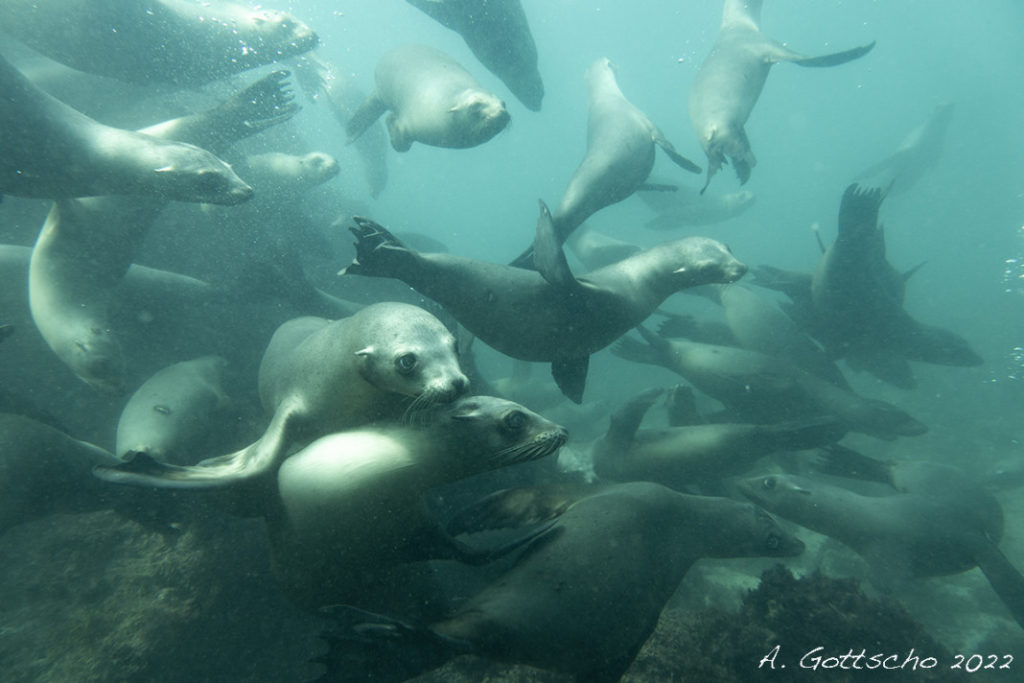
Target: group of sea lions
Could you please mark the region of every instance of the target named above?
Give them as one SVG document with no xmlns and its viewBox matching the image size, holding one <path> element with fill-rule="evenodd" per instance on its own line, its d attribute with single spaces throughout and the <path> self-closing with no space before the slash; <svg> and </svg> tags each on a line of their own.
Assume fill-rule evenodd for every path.
<svg viewBox="0 0 1024 683">
<path fill-rule="evenodd" d="M 297 206 L 311 187 L 338 177 L 339 163 L 324 152 L 280 152 L 262 136 L 293 121 L 299 109 L 289 81 L 292 72 L 311 100 L 325 102 L 342 135 L 359 152 L 372 198 L 386 185 L 385 134 L 397 153 L 419 144 L 460 150 L 485 144 L 509 126 L 510 108 L 453 57 L 430 45 L 401 45 L 382 52 L 374 74 L 350 74 L 313 52 L 316 32 L 286 13 L 220 0 L 117 0 L 94 12 L 92 4 L 11 0 L 0 9 L 0 195 L 51 201 L 33 245 L 0 244 L 0 371 L 24 344 L 84 382 L 95 401 L 117 399 L 116 440 L 104 448 L 74 437 L 56 416 L 16 390 L 0 387 L 0 533 L 47 515 L 113 509 L 146 524 L 176 522 L 175 499 L 194 497 L 226 514 L 265 519 L 273 571 L 283 592 L 303 609 L 330 616 L 325 680 L 404 680 L 465 653 L 563 671 L 587 681 L 617 681 L 634 660 L 687 571 L 700 558 L 793 557 L 806 545 L 765 510 L 844 543 L 872 563 L 890 560 L 878 585 L 981 568 L 1015 620 L 1024 624 L 1024 579 L 999 549 L 1003 509 L 983 487 L 957 486 L 958 472 L 894 474 L 886 464 L 837 444 L 850 431 L 888 440 L 921 435 L 928 427 L 894 403 L 858 395 L 837 361 L 905 390 L 915 386 L 910 361 L 970 367 L 983 361 L 960 334 L 918 321 L 903 306 L 909 276 L 888 263 L 879 212 L 888 193 L 908 190 L 937 158 L 951 109 L 944 106 L 891 157 L 862 173 L 840 198 L 838 236 L 811 274 L 758 265 L 752 285 L 740 284 L 749 267 L 720 241 L 688 234 L 649 248 L 598 233 L 585 220 L 636 193 L 660 213 L 650 226 L 661 231 L 728 220 L 751 206 L 754 194 L 704 195 L 712 176 L 727 162 L 745 184 L 756 162 L 744 129 L 774 62 L 833 67 L 863 57 L 875 43 L 815 58 L 796 53 L 760 33 L 761 0 L 725 0 L 720 32 L 690 91 L 690 117 L 708 161 L 704 189 L 690 191 L 651 175 L 658 146 L 680 169 L 701 172 L 620 89 L 614 62 L 602 56 L 587 68 L 587 149 L 553 212 L 542 202 L 531 246 L 507 265 L 424 247 L 365 216 L 351 216 L 355 255 L 338 275 L 369 282 L 365 302 L 354 303 L 313 285 L 290 252 L 252 266 L 248 281 L 209 282 L 135 263 L 162 212 L 176 203 L 258 206 L 244 220 L 264 221 L 273 205 Z M 104 79 L 195 87 L 235 76 L 209 106 L 135 130 L 108 125 L 45 91 L 10 54 L 26 46 L 59 63 Z M 537 49 L 521 0 L 409 0 L 409 4 L 461 35 L 476 58 L 530 111 L 540 112 L 544 94 Z M 605 349 L 630 362 L 660 366 L 674 389 L 651 388 L 615 408 L 606 433 L 583 445 L 578 435 L 594 422 L 527 374 L 502 381 L 477 367 L 471 344 L 476 339 L 513 360 L 546 363 L 562 396 L 582 405 L 591 355 Z M 470 595 L 445 595 L 442 609 L 422 609 L 422 592 L 439 588 L 421 567 L 429 561 L 455 561 L 481 569 L 482 588 Z M 685 289 L 721 307 L 721 323 L 663 310 L 666 300 Z M 567 416 L 584 464 L 529 468 L 516 479 L 504 469 L 554 456 L 571 439 L 558 410 Z M 438 510 L 430 491 L 453 485 L 472 503 L 460 510 Z M 887 493 L 870 500 L 837 482 L 865 475 Z M 642 426 L 665 395 L 667 424 Z M 72 15 L 86 22 L 68 40 L 56 29 Z M 485 544 L 459 537 L 478 531 L 499 537 Z M 462 481 L 494 470 L 496 485 Z M 573 273 L 566 247 L 588 272 Z M 389 289 L 378 279 L 399 280 L 411 289 Z M 753 474 L 767 456 L 770 472 Z M 665 315 L 657 333 L 647 321 Z"/>
</svg>

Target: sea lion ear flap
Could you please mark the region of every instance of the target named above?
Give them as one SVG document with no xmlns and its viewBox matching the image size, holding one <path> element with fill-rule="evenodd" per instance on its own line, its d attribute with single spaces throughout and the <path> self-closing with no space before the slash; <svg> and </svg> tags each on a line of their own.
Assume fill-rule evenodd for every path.
<svg viewBox="0 0 1024 683">
<path fill-rule="evenodd" d="M 810 496 L 812 493 L 811 491 L 805 488 L 798 486 L 794 486 L 793 489 L 796 492 L 801 494 Z"/>
</svg>

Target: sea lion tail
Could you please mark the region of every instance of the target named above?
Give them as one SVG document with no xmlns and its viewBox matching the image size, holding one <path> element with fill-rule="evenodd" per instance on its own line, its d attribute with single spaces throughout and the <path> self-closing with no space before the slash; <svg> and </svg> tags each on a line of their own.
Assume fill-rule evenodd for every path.
<svg viewBox="0 0 1024 683">
<path fill-rule="evenodd" d="M 314 681 L 323 683 L 354 682 L 371 680 L 381 683 L 398 683 L 440 666 L 458 653 L 473 651 L 470 644 L 441 636 L 425 626 L 408 623 L 389 616 L 376 614 L 345 605 L 336 605 L 323 608 L 319 611 L 328 621 L 328 626 L 319 634 L 328 646 L 327 652 L 311 661 L 326 666 L 326 672 Z"/>
</svg>

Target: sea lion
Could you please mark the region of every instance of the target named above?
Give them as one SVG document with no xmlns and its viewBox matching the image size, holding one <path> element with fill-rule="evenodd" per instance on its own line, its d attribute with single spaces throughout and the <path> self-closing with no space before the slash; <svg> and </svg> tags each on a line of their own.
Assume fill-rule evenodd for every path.
<svg viewBox="0 0 1024 683">
<path fill-rule="evenodd" d="M 225 392 L 223 385 L 227 360 L 218 356 L 207 356 L 174 364 L 157 372 L 137 389 L 123 409 L 117 427 L 115 453 L 119 459 L 131 452 L 142 452 L 157 460 L 177 465 L 194 465 L 203 453 L 209 453 L 232 432 L 228 418 L 234 404 Z"/>
<path fill-rule="evenodd" d="M 756 162 L 744 129 L 745 124 L 762 90 L 771 67 L 777 62 L 788 61 L 804 67 L 823 67 L 840 65 L 865 55 L 873 48 L 874 43 L 841 52 L 815 57 L 808 57 L 794 52 L 762 34 L 759 28 L 762 0 L 725 0 L 720 30 L 714 46 L 697 73 L 689 97 L 689 112 L 691 121 L 708 159 L 707 177 L 702 193 L 728 156 L 742 185 L 747 181 Z"/>
<path fill-rule="evenodd" d="M 680 374 L 701 391 L 723 403 L 743 421 L 759 424 L 800 421 L 815 416 L 837 416 L 849 429 L 884 439 L 893 439 L 899 436 L 915 436 L 926 432 L 927 428 L 904 411 L 884 401 L 863 398 L 801 369 L 782 359 L 745 349 L 683 341 L 670 341 L 639 326 L 638 330 L 647 344 L 626 336 L 611 349 L 614 354 L 636 362 L 659 365 Z"/>
<path fill-rule="evenodd" d="M 386 111 L 391 110 L 386 122 L 393 149 L 400 152 L 408 151 L 414 142 L 440 147 L 462 149 L 485 143 L 504 129 L 511 118 L 503 101 L 484 89 L 464 68 L 443 52 L 424 45 L 403 45 L 389 51 L 380 58 L 375 71 L 375 90 L 359 107 L 349 121 L 347 127 L 348 141 L 353 142 Z"/>
<path fill-rule="evenodd" d="M 800 450 L 824 446 L 840 439 L 846 432 L 845 426 L 833 417 L 813 418 L 802 422 L 767 425 L 721 423 L 683 426 L 660 429 L 639 429 L 645 414 L 662 393 L 663 389 L 652 389 L 635 397 L 612 415 L 608 432 L 592 446 L 594 472 L 601 478 L 623 481 L 638 480 L 654 481 L 678 490 L 686 486 L 719 480 L 745 472 L 757 459 L 779 450 Z"/>
<path fill-rule="evenodd" d="M 855 178 L 857 183 L 864 186 L 886 189 L 889 195 L 895 195 L 907 191 L 938 163 L 942 153 L 947 130 L 952 117 L 954 104 L 950 103 L 938 105 L 929 118 L 914 129 L 903 139 L 895 152 L 885 159 L 863 170 Z"/>
<path fill-rule="evenodd" d="M 311 54 L 303 56 L 296 69 L 297 79 L 310 97 L 319 100 L 321 95 L 337 122 L 344 127 L 362 102 L 367 98 L 366 94 L 356 83 L 352 75 L 337 68 L 333 63 Z M 352 144 L 361 160 L 370 196 L 376 199 L 385 188 L 388 180 L 388 171 L 386 155 L 387 136 L 382 124 L 375 123 L 366 129 Z"/>
<path fill-rule="evenodd" d="M 722 194 L 701 194 L 698 190 L 678 185 L 676 190 L 670 192 L 648 190 L 642 185 L 635 194 L 650 208 L 658 214 L 645 223 L 645 227 L 654 230 L 677 230 L 686 226 L 696 226 L 711 225 L 731 219 L 745 212 L 755 203 L 756 197 L 753 192 L 746 190 Z M 666 185 L 666 180 L 652 177 L 649 181 L 652 186 Z"/>
<path fill-rule="evenodd" d="M 196 466 L 178 467 L 160 463 L 143 454 L 136 454 L 133 460 L 117 468 L 97 467 L 96 476 L 118 483 L 171 488 L 220 488 L 255 480 L 277 468 L 293 446 L 333 432 L 349 429 L 456 399 L 467 388 L 468 380 L 459 368 L 455 338 L 434 316 L 414 306 L 396 303 L 381 303 L 365 307 L 350 317 L 335 321 L 306 317 L 286 322 L 272 336 L 259 371 L 260 396 L 272 419 L 260 440 L 237 452 L 206 460 Z"/>
<path fill-rule="evenodd" d="M 58 200 L 52 207 L 34 246 L 29 272 L 29 297 L 34 323 L 57 356 L 87 383 L 103 391 L 118 391 L 123 388 L 125 363 L 117 332 L 111 321 L 116 289 L 130 267 L 150 227 L 167 203 L 164 198 L 108 196 Z M 219 152 L 241 139 L 289 119 L 298 110 L 287 84 L 288 71 L 275 71 L 210 110 L 156 124 L 139 132 L 161 139 L 172 139 L 207 146 Z"/>
<path fill-rule="evenodd" d="M 73 109 L 34 86 L 4 58 L 0 57 L 0 129 L 5 133 L 0 139 L 0 194 L 53 199 L 111 194 L 142 195 L 182 201 L 233 205 L 250 199 L 254 191 L 233 172 L 227 164 L 209 152 L 194 145 L 158 139 L 149 135 L 106 126 Z"/>
<path fill-rule="evenodd" d="M 447 254 L 422 254 L 407 248 L 384 228 L 368 219 L 355 216 L 356 258 L 342 273 L 397 278 L 445 307 L 468 331 L 499 351 L 519 360 L 552 362 L 552 374 L 564 393 L 576 403 L 581 402 L 590 354 L 604 347 L 650 315 L 665 298 L 680 290 L 700 284 L 734 281 L 747 270 L 721 243 L 705 238 L 693 237 L 656 246 L 626 260 L 575 279 L 556 238 L 551 215 L 542 201 L 535 250 L 540 272 L 483 262 Z"/>
<path fill-rule="evenodd" d="M 239 3 L 220 0 L 145 0 L 114 0 L 98 3 L 87 0 L 5 0 L 0 6 L 0 26 L 14 37 L 47 56 L 75 69 L 137 83 L 163 82 L 191 86 L 200 85 L 308 51 L 316 46 L 319 38 L 312 29 L 289 14 L 275 10 L 251 8 Z"/>
<path fill-rule="evenodd" d="M 586 73 L 588 100 L 587 150 L 583 160 L 574 173 L 553 216 L 556 239 L 562 245 L 572 232 L 589 217 L 601 209 L 626 199 L 646 181 L 654 165 L 656 146 L 661 148 L 676 164 L 687 171 L 699 173 L 700 167 L 677 153 L 673 145 L 647 116 L 625 98 L 618 85 L 615 75 L 616 67 L 608 58 L 601 58 L 589 66 Z M 531 247 L 511 263 L 524 268 L 534 267 Z"/>
<path fill-rule="evenodd" d="M 894 582 L 911 578 L 957 574 L 978 566 L 1018 622 L 1024 627 L 1024 578 L 999 550 L 998 544 L 1003 532 L 1003 510 L 995 498 L 960 473 L 953 481 L 939 482 L 928 476 L 925 485 L 915 491 L 885 496 L 865 496 L 843 488 L 797 476 L 771 475 L 746 479 L 738 483 L 741 492 L 753 501 L 782 517 L 842 542 L 862 556 L 871 564 L 873 581 L 891 589 Z"/>
<path fill-rule="evenodd" d="M 555 453 L 569 437 L 565 429 L 513 402 L 486 396 L 471 396 L 429 410 L 417 426 L 389 422 L 377 423 L 322 437 L 284 461 L 276 477 L 279 502 L 270 507 L 269 530 L 273 571 L 290 599 L 311 610 L 324 605 L 346 603 L 373 609 L 372 594 L 388 589 L 387 572 L 392 565 L 430 559 L 454 559 L 475 564 L 489 560 L 493 553 L 475 550 L 447 535 L 428 511 L 423 496 L 427 489 L 500 467 L 542 458 Z"/>
<path fill-rule="evenodd" d="M 967 341 L 953 332 L 918 322 L 903 307 L 906 282 L 916 269 L 901 274 L 886 259 L 884 231 L 878 220 L 880 207 L 886 195 L 885 190 L 863 188 L 855 184 L 846 187 L 840 204 L 837 239 L 826 249 L 810 281 L 815 331 L 833 357 L 846 357 L 853 367 L 866 369 L 880 378 L 902 388 L 911 388 L 916 384 L 907 361 L 911 359 L 946 365 L 977 366 L 984 360 L 971 349 Z"/>
<path fill-rule="evenodd" d="M 120 462 L 114 455 L 95 445 L 74 439 L 52 427 L 24 416 L 0 413 L 0 534 L 17 525 L 52 514 L 87 512 L 110 508 L 122 493 L 90 476 L 91 469 L 97 465 L 114 466 Z"/>
<path fill-rule="evenodd" d="M 567 672 L 581 681 L 618 681 L 653 631 L 664 606 L 692 565 L 702 557 L 787 557 L 801 554 L 804 546 L 758 507 L 726 499 L 684 495 L 653 483 L 635 482 L 600 488 L 573 503 L 556 496 L 541 498 L 539 507 L 516 490 L 502 494 L 529 510 L 550 506 L 564 510 L 554 527 L 533 540 L 509 571 L 462 604 L 450 617 L 422 626 L 349 610 L 333 610 L 338 625 L 326 634 L 332 651 L 319 660 L 327 664 L 330 680 L 402 680 L 438 666 L 455 655 L 469 652 L 487 657 Z M 335 657 L 345 642 L 355 641 L 354 658 Z M 357 663 L 363 657 L 368 670 Z"/>
<path fill-rule="evenodd" d="M 337 176 L 340 170 L 337 160 L 331 155 L 321 152 L 314 152 L 303 155 L 298 155 L 275 152 L 247 155 L 244 161 L 236 166 L 236 171 L 260 193 L 277 194 L 293 197 L 300 194 Z"/>
<path fill-rule="evenodd" d="M 537 50 L 520 0 L 488 0 L 484 3 L 477 0 L 408 0 L 409 3 L 440 23 L 461 35 L 469 48 L 486 68 L 501 79 L 513 94 L 531 111 L 540 111 L 545 90 L 537 64 Z"/>
</svg>

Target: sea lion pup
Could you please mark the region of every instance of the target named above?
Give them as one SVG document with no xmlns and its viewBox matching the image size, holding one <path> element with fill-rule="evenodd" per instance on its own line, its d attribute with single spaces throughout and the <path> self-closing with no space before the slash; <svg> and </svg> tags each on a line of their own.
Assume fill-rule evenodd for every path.
<svg viewBox="0 0 1024 683">
<path fill-rule="evenodd" d="M 928 172 L 936 166 L 941 156 L 948 127 L 951 120 L 954 106 L 951 102 L 937 106 L 929 118 L 916 127 L 905 137 L 892 155 L 860 172 L 855 179 L 860 185 L 887 189 L 889 195 L 897 195 L 910 189 Z"/>
<path fill-rule="evenodd" d="M 691 172 L 700 173 L 700 167 L 677 153 L 673 145 L 647 116 L 625 98 L 618 85 L 615 75 L 616 67 L 608 58 L 601 58 L 590 65 L 586 73 L 588 105 L 587 150 L 584 159 L 574 173 L 553 216 L 557 244 L 563 244 L 572 232 L 589 217 L 601 209 L 626 199 L 647 180 L 655 162 L 655 146 L 659 147 L 680 167 Z M 531 246 L 511 264 L 526 268 L 534 268 Z"/>
<path fill-rule="evenodd" d="M 778 526 L 767 513 L 752 505 L 726 499 L 684 495 L 654 483 L 634 482 L 599 488 L 574 502 L 558 495 L 529 496 L 530 491 L 513 490 L 501 493 L 520 511 L 526 509 L 529 516 L 564 509 L 554 526 L 532 542 L 508 572 L 461 605 L 451 617 L 423 626 L 345 609 L 332 610 L 338 624 L 327 636 L 332 650 L 320 660 L 329 667 L 324 680 L 402 680 L 440 665 L 457 654 L 469 653 L 572 673 L 580 681 L 618 681 L 654 629 L 663 608 L 691 566 L 700 558 L 789 557 L 802 553 L 803 544 Z M 350 659 L 339 655 L 354 640 L 356 645 Z M 368 672 L 355 663 L 364 658 L 372 676 Z"/>
<path fill-rule="evenodd" d="M 475 550 L 448 535 L 428 511 L 424 497 L 425 490 L 492 469 L 545 457 L 558 451 L 568 438 L 567 430 L 515 403 L 488 396 L 471 396 L 426 411 L 416 425 L 388 422 L 376 423 L 322 437 L 288 458 L 277 472 L 278 501 L 267 508 L 273 572 L 288 595 L 301 606 L 314 610 L 325 605 L 343 603 L 373 609 L 381 594 L 400 589 L 388 580 L 389 571 L 396 565 L 431 559 L 451 559 L 477 564 L 494 559 L 496 552 Z"/>
<path fill-rule="evenodd" d="M 224 391 L 223 384 L 227 361 L 220 356 L 207 356 L 173 364 L 155 373 L 135 391 L 122 411 L 117 427 L 115 454 L 121 459 L 130 452 L 142 452 L 157 460 L 177 465 L 194 465 L 203 454 L 211 451 L 211 443 L 216 444 L 233 431 L 227 419 L 234 404 Z"/>
<path fill-rule="evenodd" d="M 1018 623 L 1024 626 L 1024 578 L 999 550 L 998 543 L 1003 533 L 1003 510 L 995 498 L 961 474 L 952 481 L 940 482 L 929 476 L 924 485 L 911 492 L 885 496 L 865 496 L 843 488 L 797 476 L 775 475 L 749 478 L 737 483 L 741 492 L 753 501 L 779 516 L 840 541 L 865 558 L 870 564 L 873 581 L 889 589 L 906 579 L 957 574 L 978 566 Z"/>
<path fill-rule="evenodd" d="M 357 84 L 351 74 L 337 68 L 335 64 L 311 53 L 302 57 L 295 69 L 297 79 L 310 98 L 319 101 L 321 97 L 338 123 L 344 127 L 358 107 L 366 98 L 366 94 Z M 362 163 L 370 196 L 376 199 L 385 188 L 388 180 L 387 153 L 387 135 L 382 124 L 374 123 L 352 143 Z"/>
<path fill-rule="evenodd" d="M 531 111 L 540 111 L 545 90 L 537 64 L 537 50 L 520 0 L 489 0 L 482 2 L 475 0 L 408 0 L 409 3 L 448 28 L 460 34 L 481 64 L 501 79 L 513 94 Z"/>
<path fill-rule="evenodd" d="M 800 450 L 825 446 L 839 440 L 846 432 L 846 426 L 834 417 L 813 418 L 800 422 L 765 425 L 720 423 L 682 426 L 659 429 L 639 429 L 644 416 L 664 390 L 659 388 L 649 390 L 635 397 L 613 414 L 606 435 L 595 442 L 592 448 L 594 471 L 601 478 L 621 481 L 640 480 L 654 481 L 678 490 L 685 486 L 706 483 L 743 473 L 759 458 L 779 450 Z"/>
<path fill-rule="evenodd" d="M 143 195 L 183 201 L 233 205 L 251 198 L 253 191 L 227 164 L 209 152 L 194 145 L 158 139 L 149 135 L 106 126 L 73 109 L 34 86 L 4 58 L 0 56 L 0 125 L 5 134 L 0 139 L 0 194 L 53 199 L 110 194 Z"/>
<path fill-rule="evenodd" d="M 815 57 L 803 56 L 764 36 L 759 29 L 762 0 L 725 0 L 721 27 L 714 46 L 697 73 L 689 97 L 689 110 L 691 121 L 708 159 L 707 177 L 702 193 L 728 156 L 742 185 L 747 181 L 756 162 L 744 129 L 745 124 L 760 95 L 771 67 L 777 62 L 786 61 L 809 67 L 823 67 L 840 65 L 865 55 L 873 48 L 874 43 L 841 52 Z"/>
<path fill-rule="evenodd" d="M 654 230 L 676 230 L 688 226 L 700 226 L 716 224 L 733 218 L 745 212 L 755 203 L 756 195 L 748 189 L 735 192 L 722 194 L 701 194 L 698 189 L 680 186 L 674 191 L 663 191 L 652 189 L 668 184 L 666 180 L 658 178 L 649 178 L 651 189 L 641 186 L 635 194 L 651 209 L 658 214 L 645 223 L 645 227 Z"/>
<path fill-rule="evenodd" d="M 396 303 L 381 303 L 365 307 L 350 317 L 335 321 L 308 317 L 291 320 L 275 331 L 259 369 L 260 398 L 272 419 L 261 439 L 237 452 L 203 461 L 197 466 L 179 467 L 160 463 L 142 453 L 118 468 L 97 467 L 96 476 L 116 483 L 173 488 L 212 488 L 234 486 L 274 471 L 294 447 L 330 433 L 402 415 L 438 403 L 450 403 L 466 390 L 468 382 L 459 367 L 456 340 L 440 321 L 419 307 Z"/>
<path fill-rule="evenodd" d="M 110 322 L 116 288 L 125 276 L 149 228 L 166 205 L 165 198 L 106 196 L 58 200 L 50 211 L 34 246 L 29 272 L 29 297 L 34 323 L 57 356 L 83 380 L 101 391 L 122 391 L 125 363 L 116 328 Z M 298 109 L 288 85 L 286 71 L 275 71 L 208 111 L 166 121 L 139 131 L 155 138 L 180 140 L 222 151 L 235 142 L 290 118 Z"/>
<path fill-rule="evenodd" d="M 520 360 L 552 362 L 552 374 L 566 396 L 578 403 L 582 400 L 590 354 L 600 350 L 647 317 L 671 294 L 688 287 L 713 282 L 729 282 L 740 278 L 747 268 L 720 243 L 706 238 L 694 237 L 659 245 L 616 264 L 594 271 L 578 279 L 573 276 L 554 232 L 551 214 L 542 202 L 534 248 L 539 272 L 445 254 L 424 254 L 409 249 L 383 227 L 368 219 L 355 216 L 356 260 L 341 273 L 397 278 L 443 306 L 470 332 L 500 352 Z"/>
<path fill-rule="evenodd" d="M 118 0 L 100 3 L 62 0 L 5 0 L 0 6 L 0 26 L 14 37 L 50 58 L 79 70 L 137 83 L 165 82 L 186 86 L 200 85 L 306 52 L 317 45 L 318 37 L 311 28 L 287 13 L 269 9 L 254 9 L 239 3 L 220 0 L 205 0 L 201 3 L 185 0 Z"/>
<path fill-rule="evenodd" d="M 462 149 L 485 143 L 505 128 L 511 118 L 503 101 L 483 88 L 464 68 L 443 52 L 424 45 L 403 45 L 389 51 L 380 58 L 375 71 L 375 90 L 359 107 L 349 121 L 347 127 L 348 141 L 353 142 L 386 111 L 390 110 L 386 123 L 393 149 L 400 152 L 408 151 L 414 142 L 440 147 Z"/>
<path fill-rule="evenodd" d="M 816 416 L 836 416 L 850 429 L 883 439 L 919 435 L 927 431 L 926 427 L 902 410 L 884 401 L 863 398 L 801 369 L 782 359 L 745 349 L 677 340 L 671 341 L 638 325 L 637 329 L 647 344 L 626 336 L 612 347 L 612 353 L 632 361 L 662 366 L 684 377 L 699 390 L 720 401 L 742 421 L 759 424 L 799 421 Z"/>
</svg>

